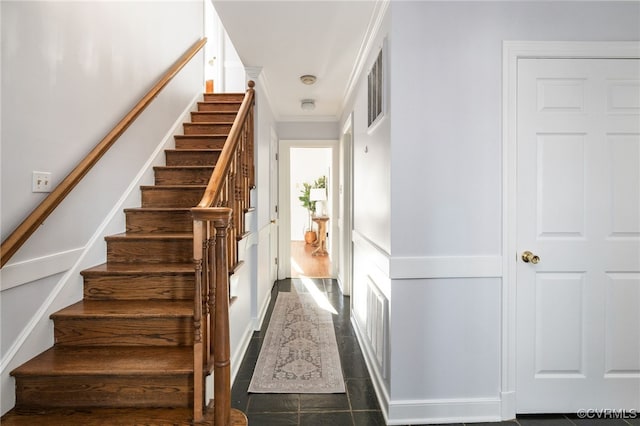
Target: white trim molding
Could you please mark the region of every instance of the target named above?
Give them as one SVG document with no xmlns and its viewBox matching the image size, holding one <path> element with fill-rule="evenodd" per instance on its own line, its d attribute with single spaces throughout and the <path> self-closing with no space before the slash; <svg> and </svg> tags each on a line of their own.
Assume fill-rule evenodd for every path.
<svg viewBox="0 0 640 426">
<path fill-rule="evenodd" d="M 640 58 L 640 41 L 602 42 L 521 41 L 503 41 L 503 109 L 502 150 L 503 154 L 502 173 L 503 226 L 502 257 L 503 280 L 502 287 L 502 385 L 502 419 L 514 418 L 516 414 L 516 327 L 516 256 L 517 252 L 516 239 L 516 188 L 517 166 L 516 160 L 517 76 L 518 60 L 526 58 L 609 58 L 613 59 Z"/>
<path fill-rule="evenodd" d="M 57 274 L 65 272 L 73 266 L 82 253 L 85 247 L 80 247 L 73 249 L 67 250 L 52 254 L 15 263 L 8 264 L 0 270 L 0 291 L 4 291 L 24 284 L 32 282 Z"/>
<path fill-rule="evenodd" d="M 395 280 L 422 279 L 447 278 L 501 278 L 503 271 L 503 260 L 501 255 L 455 256 L 391 256 L 355 229 L 352 237 L 353 243 L 366 250 L 368 256 L 371 261 L 388 279 Z"/>
<path fill-rule="evenodd" d="M 459 278 L 473 278 L 502 277 L 502 256 L 432 256 L 410 257 L 390 257 L 390 278 L 400 280 L 404 279 Z"/>
<path fill-rule="evenodd" d="M 389 416 L 394 419 L 388 422 L 389 425 L 423 424 L 423 423 L 438 424 L 481 422 L 500 422 L 500 408 L 501 402 L 499 398 L 464 398 L 462 399 L 436 399 L 391 401 L 389 407 Z"/>
</svg>

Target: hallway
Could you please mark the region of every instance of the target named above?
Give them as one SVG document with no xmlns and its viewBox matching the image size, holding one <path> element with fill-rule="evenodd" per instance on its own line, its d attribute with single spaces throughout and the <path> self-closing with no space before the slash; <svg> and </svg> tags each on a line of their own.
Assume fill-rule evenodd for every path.
<svg viewBox="0 0 640 426">
<path fill-rule="evenodd" d="M 262 426 L 297 425 L 312 426 L 329 424 L 335 426 L 372 426 L 385 425 L 363 357 L 350 322 L 349 298 L 343 296 L 335 279 L 282 279 L 274 284 L 271 302 L 262 329 L 254 334 L 235 381 L 232 391 L 232 406 L 246 412 L 251 426 Z M 278 292 L 290 292 L 293 285 L 297 292 L 308 292 L 303 282 L 312 283 L 323 293 L 338 312 L 334 317 L 334 324 L 347 392 L 342 394 L 247 394 L 248 388 Z"/>
</svg>

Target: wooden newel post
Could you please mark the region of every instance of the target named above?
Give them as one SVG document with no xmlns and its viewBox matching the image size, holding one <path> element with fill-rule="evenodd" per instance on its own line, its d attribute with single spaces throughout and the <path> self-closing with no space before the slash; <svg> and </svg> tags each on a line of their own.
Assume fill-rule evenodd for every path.
<svg viewBox="0 0 640 426">
<path fill-rule="evenodd" d="M 216 232 L 215 281 L 215 305 L 214 364 L 214 420 L 216 425 L 230 426 L 230 394 L 231 390 L 230 373 L 230 347 L 229 314 L 229 274 L 227 260 L 227 232 L 231 218 L 232 210 L 228 208 L 216 209 L 217 217 L 213 222 Z"/>
<path fill-rule="evenodd" d="M 202 325 L 203 313 L 203 288 L 202 284 L 203 270 L 203 253 L 202 244 L 205 238 L 204 231 L 204 222 L 195 219 L 194 224 L 194 253 L 193 253 L 195 273 L 194 304 L 194 408 L 194 422 L 199 422 L 203 419 L 204 401 L 204 391 L 203 348 L 203 329 Z"/>
<path fill-rule="evenodd" d="M 209 311 L 210 319 L 209 332 L 214 334 L 211 337 L 212 347 L 205 347 L 207 351 L 213 351 L 214 389 L 214 425 L 227 426 L 231 425 L 230 335 L 229 325 L 229 271 L 227 261 L 227 232 L 231 220 L 232 208 L 193 208 L 192 213 L 195 220 L 204 222 L 209 224 L 210 237 L 215 239 L 208 244 L 209 252 L 204 256 L 210 259 L 208 270 L 204 273 L 209 275 L 208 283 L 209 305 Z"/>
</svg>

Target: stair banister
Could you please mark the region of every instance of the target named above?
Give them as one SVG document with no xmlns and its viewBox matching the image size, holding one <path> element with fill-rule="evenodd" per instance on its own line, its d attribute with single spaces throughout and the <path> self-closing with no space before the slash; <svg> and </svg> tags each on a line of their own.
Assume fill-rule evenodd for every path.
<svg viewBox="0 0 640 426">
<path fill-rule="evenodd" d="M 249 88 L 241 105 L 236 119 L 233 124 L 222 152 L 210 179 L 204 194 L 197 207 L 204 208 L 213 207 L 222 189 L 224 181 L 230 168 L 232 158 L 236 151 L 241 138 L 244 124 L 252 110 L 254 99 L 254 88 L 255 84 L 251 79 L 248 83 Z"/>
<path fill-rule="evenodd" d="M 105 137 L 78 164 L 63 180 L 29 215 L 2 243 L 0 247 L 0 267 L 4 266 L 7 262 L 19 249 L 91 169 L 135 120 L 140 115 L 159 93 L 206 44 L 207 38 L 202 38 L 194 43 L 168 70 L 158 81 Z"/>
<path fill-rule="evenodd" d="M 196 285 L 194 301 L 194 422 L 202 422 L 206 408 L 204 378 L 214 370 L 214 384 L 213 418 L 215 426 L 247 425 L 246 416 L 238 410 L 231 410 L 229 303 L 229 273 L 238 265 L 237 242 L 245 233 L 244 215 L 249 205 L 250 189 L 254 186 L 253 131 L 254 81 L 249 81 L 246 93 L 202 198 L 198 205 L 191 209 L 194 221 L 194 260 L 196 276 Z"/>
</svg>

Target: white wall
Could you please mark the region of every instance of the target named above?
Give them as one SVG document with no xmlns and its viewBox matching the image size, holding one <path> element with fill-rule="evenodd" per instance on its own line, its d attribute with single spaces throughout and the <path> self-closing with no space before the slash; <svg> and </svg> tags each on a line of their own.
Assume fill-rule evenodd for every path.
<svg viewBox="0 0 640 426">
<path fill-rule="evenodd" d="M 4 1 L 0 3 L 2 40 L 1 159 L 1 232 L 3 240 L 45 195 L 31 193 L 31 174 L 34 170 L 52 172 L 53 184 L 57 184 L 104 136 L 152 86 L 180 55 L 202 36 L 202 0 L 158 2 L 38 2 Z M 14 396 L 7 373 L 11 366 L 29 358 L 29 352 L 53 344 L 45 303 L 65 305 L 81 297 L 80 275 L 68 276 L 64 273 L 75 264 L 97 230 L 172 127 L 175 121 L 203 87 L 203 55 L 198 55 L 164 90 L 2 271 L 2 412 L 11 407 Z M 16 341 L 34 329 L 25 352 L 16 352 Z M 88 257 L 99 263 L 104 260 L 106 247 L 102 242 L 100 250 Z M 122 216 L 106 231 L 110 233 L 123 231 L 124 221 Z M 39 309 L 43 309 L 42 324 L 28 324 Z M 55 303 L 50 299 L 54 286 L 60 293 Z M 139 205 L 139 199 L 133 198 L 126 205 Z M 8 359 L 9 351 L 17 356 Z"/>
<path fill-rule="evenodd" d="M 352 162 L 353 184 L 353 270 L 351 298 L 354 325 L 368 362 L 369 370 L 374 380 L 382 410 L 388 410 L 391 379 L 387 368 L 389 361 L 388 334 L 384 343 L 385 359 L 382 364 L 377 363 L 373 339 L 374 330 L 385 330 L 389 325 L 381 322 L 375 323 L 373 314 L 368 311 L 372 308 L 370 297 L 372 291 L 380 293 L 387 302 L 391 299 L 391 291 L 388 266 L 391 247 L 391 193 L 390 189 L 391 169 L 391 110 L 387 108 L 381 121 L 371 129 L 367 127 L 367 74 L 389 34 L 391 22 L 390 11 L 386 9 L 380 27 L 371 41 L 371 48 L 366 57 L 365 64 L 351 97 L 347 100 L 340 125 L 342 129 L 353 111 L 353 129 L 352 133 L 353 155 Z M 387 84 L 385 91 L 387 98 L 387 106 L 390 93 Z M 385 78 L 388 84 L 388 67 L 385 67 Z"/>
<path fill-rule="evenodd" d="M 501 384 L 502 216 L 502 137 L 502 40 L 639 40 L 640 4 L 632 2 L 398 2 L 390 3 L 389 25 L 380 32 L 388 36 L 390 92 L 388 137 L 378 146 L 373 143 L 375 135 L 363 132 L 366 102 L 362 92 L 366 76 L 360 76 L 360 88 L 351 101 L 355 119 L 354 144 L 356 259 L 354 286 L 376 285 L 389 300 L 390 378 L 385 382 L 382 370 L 374 368 L 374 379 L 391 424 L 453 422 L 496 420 L 515 414 L 512 393 Z M 388 176 L 389 211 L 381 218 L 361 205 L 369 206 L 357 181 L 367 181 L 375 175 Z M 389 149 L 383 158 L 370 155 L 384 149 L 386 139 Z M 387 225 L 388 238 L 378 230 L 375 224 Z M 366 331 L 360 329 L 361 339 L 368 345 Z M 357 293 L 361 290 L 354 287 L 354 305 L 358 306 Z M 363 145 L 369 147 L 369 154 L 363 152 Z"/>
<path fill-rule="evenodd" d="M 393 206 L 404 206 L 394 210 L 392 219 L 394 255 L 495 254 L 500 252 L 501 236 L 501 94 L 502 40 L 630 40 L 638 38 L 638 4 L 632 2 L 443 2 L 401 2 L 393 4 L 393 60 L 391 64 L 393 125 L 392 174 Z M 417 222 L 422 226 L 406 226 Z M 415 190 L 407 190 L 410 184 Z"/>
<path fill-rule="evenodd" d="M 335 140 L 339 139 L 339 128 L 337 122 L 278 122 L 277 126 L 277 130 L 280 140 Z"/>
</svg>

